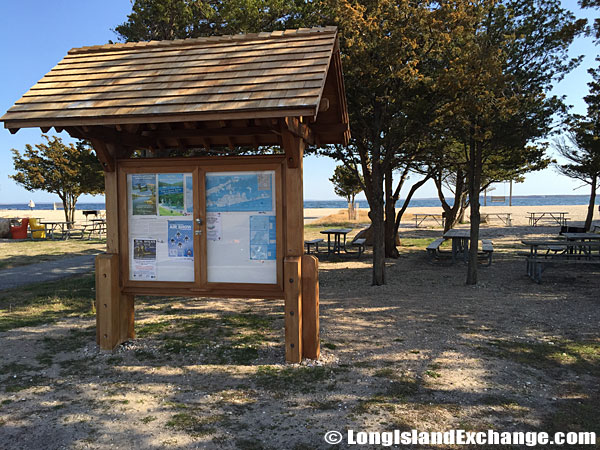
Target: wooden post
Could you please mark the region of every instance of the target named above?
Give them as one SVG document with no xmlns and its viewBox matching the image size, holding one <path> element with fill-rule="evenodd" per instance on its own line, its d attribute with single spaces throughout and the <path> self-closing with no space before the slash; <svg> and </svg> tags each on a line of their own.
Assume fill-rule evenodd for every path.
<svg viewBox="0 0 600 450">
<path fill-rule="evenodd" d="M 302 343 L 302 289 L 301 258 L 297 256 L 293 257 L 286 257 L 284 262 L 285 304 L 284 308 L 285 318 L 285 349 L 286 361 L 291 362 L 300 362 L 303 354 Z"/>
<path fill-rule="evenodd" d="M 317 360 L 320 355 L 319 309 L 318 259 L 312 255 L 303 255 L 301 271 L 302 279 L 302 345 L 303 357 Z"/>
<path fill-rule="evenodd" d="M 98 256 L 96 260 L 96 307 L 97 325 L 96 340 L 101 349 L 111 350 L 119 344 L 135 337 L 134 326 L 134 295 L 122 294 L 120 290 L 119 251 L 119 219 L 117 171 L 116 159 L 112 158 L 111 170 L 105 170 L 106 235 L 107 239 L 107 254 Z M 103 150 L 106 155 L 107 150 L 112 150 L 112 155 L 116 154 L 116 150 L 107 145 Z M 101 143 L 96 142 L 94 147 L 99 148 Z"/>
<path fill-rule="evenodd" d="M 118 262 L 119 258 L 117 254 L 101 254 L 96 256 L 96 311 L 97 333 L 98 343 L 101 349 L 107 350 L 111 350 L 119 344 L 120 334 L 120 317 L 121 313 L 119 305 L 115 300 L 120 298 L 119 277 L 119 266 Z"/>
<path fill-rule="evenodd" d="M 282 132 L 283 145 L 286 156 L 285 183 L 285 255 L 284 262 L 285 328 L 286 362 L 300 362 L 302 358 L 302 268 L 301 259 L 304 249 L 303 191 L 302 166 L 302 160 L 305 142 L 283 127 Z"/>
</svg>

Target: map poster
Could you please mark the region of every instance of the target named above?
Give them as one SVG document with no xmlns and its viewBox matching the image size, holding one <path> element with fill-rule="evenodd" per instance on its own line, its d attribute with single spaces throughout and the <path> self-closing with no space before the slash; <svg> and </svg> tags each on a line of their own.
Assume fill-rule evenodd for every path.
<svg viewBox="0 0 600 450">
<path fill-rule="evenodd" d="M 193 222 L 188 220 L 186 221 L 178 221 L 168 220 L 168 256 L 171 258 L 193 258 Z"/>
<path fill-rule="evenodd" d="M 206 210 L 209 212 L 239 212 L 262 211 L 273 211 L 273 192 L 271 180 L 274 172 L 243 172 L 234 174 L 212 173 L 206 175 Z"/>
<path fill-rule="evenodd" d="M 207 235 L 207 239 L 211 241 L 221 241 L 222 237 L 222 220 L 221 213 L 207 213 L 206 217 Z"/>
<path fill-rule="evenodd" d="M 156 240 L 152 239 L 133 239 L 133 257 L 132 272 L 131 276 L 133 280 L 156 280 Z"/>
<path fill-rule="evenodd" d="M 185 178 L 185 215 L 192 215 L 193 213 L 193 175 L 186 175 Z"/>
<path fill-rule="evenodd" d="M 184 174 L 158 174 L 158 184 L 159 216 L 184 216 Z"/>
<path fill-rule="evenodd" d="M 249 217 L 250 223 L 250 260 L 276 260 L 276 216 L 254 215 Z"/>
<path fill-rule="evenodd" d="M 132 215 L 156 215 L 156 178 L 155 174 L 131 174 L 131 185 L 130 200 L 132 207 Z"/>
</svg>

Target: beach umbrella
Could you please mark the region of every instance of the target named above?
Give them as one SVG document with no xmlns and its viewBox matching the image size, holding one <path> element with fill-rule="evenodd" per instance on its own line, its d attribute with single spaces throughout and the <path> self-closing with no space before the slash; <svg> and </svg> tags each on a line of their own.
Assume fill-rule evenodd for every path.
<svg viewBox="0 0 600 450">
<path fill-rule="evenodd" d="M 32 211 L 35 206 L 35 204 L 33 200 L 30 200 L 28 204 L 29 207 Z"/>
</svg>

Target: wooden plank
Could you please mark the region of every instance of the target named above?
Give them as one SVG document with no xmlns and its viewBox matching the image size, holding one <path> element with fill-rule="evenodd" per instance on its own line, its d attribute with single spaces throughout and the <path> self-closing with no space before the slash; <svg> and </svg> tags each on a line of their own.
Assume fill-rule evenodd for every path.
<svg viewBox="0 0 600 450">
<path fill-rule="evenodd" d="M 129 44 L 120 48 L 116 45 L 110 45 L 105 47 L 104 51 L 97 47 L 84 47 L 71 49 L 64 59 L 78 59 L 94 57 L 98 58 L 105 57 L 109 58 L 122 57 L 126 57 L 132 54 L 140 53 L 149 54 L 170 54 L 178 52 L 182 54 L 190 50 L 197 48 L 201 48 L 206 51 L 210 51 L 222 53 L 226 52 L 233 47 L 238 48 L 243 47 L 248 49 L 257 48 L 271 48 L 279 46 L 286 46 L 301 45 L 305 43 L 316 42 L 335 39 L 335 33 L 319 33 L 314 36 L 291 37 L 285 38 L 244 40 L 223 42 L 219 43 L 215 42 L 210 43 L 211 38 L 205 38 L 203 42 L 198 39 L 188 39 L 181 42 L 181 45 L 168 47 L 157 45 L 144 48 L 140 48 L 133 44 Z"/>
<path fill-rule="evenodd" d="M 120 311 L 119 272 L 118 255 L 114 254 L 101 254 L 96 256 L 96 307 L 97 329 L 97 340 L 101 349 L 106 350 L 112 350 L 119 344 L 120 334 L 120 325 L 119 321 Z"/>
<path fill-rule="evenodd" d="M 288 116 L 308 116 L 314 113 L 315 107 L 309 106 L 262 110 L 249 108 L 242 111 L 219 111 L 179 113 L 154 114 L 121 116 L 99 115 L 87 117 L 76 116 L 72 117 L 56 117 L 56 115 L 48 115 L 44 117 L 33 117 L 26 113 L 16 113 L 21 117 L 15 117 L 7 112 L 0 120 L 4 122 L 4 127 L 8 129 L 14 129 L 45 126 L 63 127 L 87 125 L 144 124 L 152 124 L 187 121 L 205 121 L 226 119 L 230 120 L 243 119 L 281 118 Z"/>
<path fill-rule="evenodd" d="M 125 342 L 128 340 L 135 338 L 134 313 L 134 300 L 135 296 L 132 294 L 126 294 L 120 293 L 120 313 L 119 320 L 120 330 L 119 343 Z"/>
<path fill-rule="evenodd" d="M 64 108 L 74 107 L 79 108 L 89 108 L 125 105 L 133 105 L 137 106 L 146 105 L 203 103 L 237 101 L 274 98 L 280 99 L 291 98 L 316 97 L 320 94 L 320 88 L 275 89 L 255 91 L 249 90 L 232 93 L 217 93 L 194 95 L 190 93 L 184 93 L 180 95 L 171 96 L 156 91 L 154 96 L 147 92 L 135 93 L 128 93 L 124 95 L 114 95 L 110 93 L 103 94 L 100 100 L 94 100 L 89 98 L 99 97 L 84 94 L 47 97 L 33 97 L 21 98 L 16 104 L 15 110 L 25 110 L 29 108 L 46 107 L 46 105 L 60 105 Z"/>
<path fill-rule="evenodd" d="M 212 53 L 201 50 L 192 51 L 177 55 L 143 55 L 137 54 L 132 58 L 109 59 L 102 61 L 95 61 L 88 59 L 78 61 L 62 60 L 51 71 L 73 70 L 102 71 L 117 68 L 125 70 L 129 67 L 147 64 L 149 68 L 162 68 L 175 65 L 179 67 L 184 67 L 194 64 L 218 65 L 253 62 L 261 62 L 294 60 L 329 56 L 332 46 L 330 42 L 325 42 L 317 46 L 290 47 L 284 46 L 280 48 L 268 48 L 264 50 L 257 50 L 245 51 L 237 47 L 226 53 Z"/>
<path fill-rule="evenodd" d="M 132 85 L 98 86 L 42 89 L 30 89 L 17 103 L 30 98 L 38 100 L 50 96 L 59 100 L 61 96 L 67 96 L 76 99 L 80 96 L 89 96 L 93 94 L 101 94 L 116 98 L 125 98 L 141 96 L 166 96 L 212 94 L 217 93 L 232 93 L 246 91 L 279 90 L 321 88 L 322 84 L 320 76 L 310 78 L 305 81 L 291 80 L 286 79 L 279 81 L 267 79 L 259 83 L 244 83 L 240 84 L 236 82 L 222 84 L 218 84 L 213 81 L 195 82 L 155 83 L 145 83 Z"/>
<path fill-rule="evenodd" d="M 43 104 L 39 106 L 29 106 L 19 105 L 12 107 L 2 120 L 6 121 L 10 120 L 42 118 L 94 117 L 105 116 L 149 115 L 158 114 L 174 114 L 241 110 L 294 108 L 295 107 L 308 107 L 315 111 L 318 107 L 317 96 L 304 97 L 277 99 L 226 101 L 220 102 L 215 100 L 207 103 L 185 103 L 154 105 L 130 105 L 124 104 L 113 106 L 97 107 L 69 108 L 62 104 Z"/>
<path fill-rule="evenodd" d="M 225 73 L 266 69 L 299 68 L 325 65 L 329 62 L 329 57 L 321 57 L 312 59 L 300 60 L 267 62 L 255 63 L 251 62 L 244 64 L 231 64 L 215 66 L 207 66 L 198 64 L 183 68 L 171 65 L 167 68 L 155 69 L 147 69 L 142 65 L 138 66 L 134 69 L 130 70 L 119 70 L 109 71 L 93 72 L 85 71 L 81 72 L 75 71 L 52 71 L 46 74 L 42 80 L 47 81 L 64 81 L 74 79 L 101 79 L 105 78 L 118 79 L 133 77 L 150 77 L 162 75 L 191 74 Z"/>
<path fill-rule="evenodd" d="M 68 82 L 38 82 L 24 95 L 54 95 L 53 89 L 63 89 L 67 92 L 79 93 L 92 92 L 92 88 L 98 93 L 106 92 L 106 89 L 117 90 L 162 89 L 184 89 L 202 87 L 248 86 L 271 85 L 277 83 L 288 83 L 304 81 L 319 81 L 318 87 L 322 85 L 324 71 L 317 70 L 293 75 L 286 74 L 280 75 L 241 76 L 235 77 L 223 76 L 219 78 L 211 74 L 212 78 L 207 78 L 195 76 L 187 76 L 179 77 L 175 76 L 155 77 L 149 79 L 141 77 L 118 80 L 105 79 L 84 81 L 80 80 L 75 80 Z"/>
<path fill-rule="evenodd" d="M 303 255 L 304 230 L 303 209 L 303 185 L 302 160 L 304 149 L 304 142 L 286 129 L 282 129 L 283 146 L 286 154 L 285 187 L 286 231 L 286 243 L 285 256 L 299 256 Z"/>
<path fill-rule="evenodd" d="M 285 319 L 285 354 L 286 361 L 293 363 L 297 363 L 301 361 L 303 352 L 302 347 L 302 292 L 301 269 L 301 258 L 298 256 L 285 257 L 284 264 L 284 283 L 285 303 L 284 307 Z"/>
<path fill-rule="evenodd" d="M 303 255 L 301 263 L 302 287 L 302 357 L 318 360 L 320 356 L 320 339 L 319 316 L 319 292 L 318 269 L 318 259 L 312 255 Z"/>
</svg>

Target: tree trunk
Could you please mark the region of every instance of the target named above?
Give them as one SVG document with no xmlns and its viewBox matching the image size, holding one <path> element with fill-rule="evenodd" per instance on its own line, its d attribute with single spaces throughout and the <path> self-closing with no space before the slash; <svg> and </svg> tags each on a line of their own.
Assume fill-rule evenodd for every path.
<svg viewBox="0 0 600 450">
<path fill-rule="evenodd" d="M 369 217 L 371 218 L 373 233 L 373 264 L 372 285 L 385 285 L 385 238 L 384 211 L 383 174 L 379 162 L 374 161 L 372 169 L 372 188 L 373 198 L 370 207 Z"/>
<path fill-rule="evenodd" d="M 597 177 L 593 175 L 591 182 L 591 190 L 590 197 L 587 214 L 585 222 L 585 227 L 586 231 L 590 231 L 594 213 L 597 184 Z"/>
<path fill-rule="evenodd" d="M 480 204 L 479 197 L 481 181 L 482 163 L 482 153 L 480 143 L 476 142 L 472 139 L 470 146 L 470 166 L 469 189 L 469 197 L 471 217 L 470 220 L 470 240 L 469 257 L 466 284 L 471 285 L 477 284 L 478 257 L 479 228 L 480 224 Z"/>
<path fill-rule="evenodd" d="M 385 257 L 398 258 L 399 254 L 397 247 L 396 248 L 397 238 L 395 225 L 396 215 L 395 205 L 397 198 L 394 197 L 393 186 L 392 169 L 391 166 L 386 170 L 384 177 L 385 192 L 385 201 L 384 205 L 385 211 L 384 232 L 385 245 Z"/>
<path fill-rule="evenodd" d="M 459 211 L 464 203 L 465 194 L 465 186 L 464 173 L 462 169 L 457 169 L 456 176 L 456 184 L 454 194 L 454 201 L 452 207 L 448 204 L 443 193 L 442 175 L 438 174 L 434 179 L 438 194 L 444 213 L 445 218 L 444 233 L 454 227 L 457 222 L 457 215 Z"/>
</svg>

